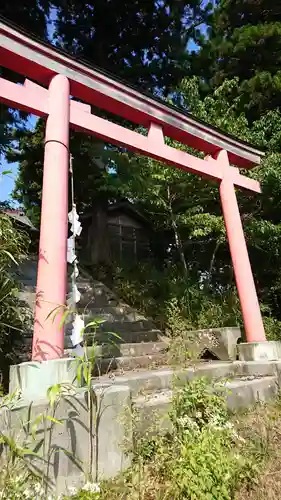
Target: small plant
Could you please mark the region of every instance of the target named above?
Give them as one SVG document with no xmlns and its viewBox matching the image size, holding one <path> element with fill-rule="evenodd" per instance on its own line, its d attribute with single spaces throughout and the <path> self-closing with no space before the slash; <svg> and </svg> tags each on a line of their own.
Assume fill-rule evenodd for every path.
<svg viewBox="0 0 281 500">
<path fill-rule="evenodd" d="M 12 499 L 31 498 L 40 499 L 45 491 L 44 484 L 44 477 L 37 474 L 31 465 L 30 458 L 39 457 L 38 453 L 35 452 L 31 443 L 35 431 L 37 427 L 37 422 L 22 422 L 22 431 L 24 436 L 21 440 L 17 439 L 11 419 L 11 414 L 18 404 L 20 399 L 20 392 L 16 392 L 5 396 L 1 399 L 0 408 L 2 423 L 0 434 L 0 458 L 1 462 L 0 483 L 0 499 Z M 32 428 L 30 432 L 25 431 L 31 426 Z"/>
<path fill-rule="evenodd" d="M 227 410 L 226 399 L 221 387 L 214 386 L 203 379 L 194 379 L 181 388 L 175 389 L 170 413 L 171 429 L 167 434 L 149 436 L 145 439 L 140 439 L 135 450 L 135 456 L 132 468 L 117 480 L 108 484 L 108 488 L 102 485 L 101 492 L 101 499 L 148 500 L 156 499 L 163 500 L 233 500 L 236 489 L 243 483 L 249 483 L 256 474 L 258 470 L 254 463 L 253 456 L 247 452 L 244 441 L 236 431 Z"/>
<path fill-rule="evenodd" d="M 177 298 L 172 298 L 166 305 L 166 315 L 167 319 L 166 324 L 166 333 L 169 339 L 169 347 L 168 354 L 169 364 L 177 366 L 183 366 L 188 364 L 197 358 L 197 354 L 194 348 L 195 342 L 194 334 L 191 330 L 191 325 L 187 318 L 184 317 Z"/>
<path fill-rule="evenodd" d="M 6 215 L 0 210 L 0 372 L 1 378 L 0 383 L 3 384 L 4 391 L 7 391 L 9 376 L 9 365 L 16 362 L 18 355 L 20 351 L 19 347 L 22 342 L 22 333 L 25 327 L 29 327 L 29 318 L 24 307 L 19 299 L 19 287 L 13 278 L 12 271 L 12 267 L 17 266 L 19 261 L 24 257 L 29 241 L 27 234 L 15 228 L 11 218 Z"/>
<path fill-rule="evenodd" d="M 97 421 L 99 413 L 99 402 L 95 391 L 92 384 L 92 379 L 96 358 L 96 348 L 95 335 L 93 335 L 90 347 L 86 342 L 84 343 L 83 354 L 75 357 L 76 371 L 76 378 L 80 386 L 85 386 L 87 391 L 88 424 L 88 442 L 89 454 L 87 468 L 85 476 L 90 485 L 92 484 L 93 478 L 94 448 L 94 440 L 97 433 Z M 86 329 L 94 329 L 94 333 L 96 333 L 96 328 L 101 324 L 99 320 L 94 320 L 87 325 Z M 97 466 L 96 468 L 95 479 L 97 479 Z"/>
<path fill-rule="evenodd" d="M 183 387 L 176 390 L 173 395 L 172 408 L 170 412 L 170 418 L 173 426 L 176 431 L 181 434 L 190 431 L 189 425 L 192 429 L 196 429 L 199 431 L 206 426 L 213 428 L 223 429 L 226 425 L 229 419 L 225 395 L 223 392 L 218 392 L 203 378 L 196 378 L 189 382 Z"/>
<path fill-rule="evenodd" d="M 245 467 L 249 470 L 250 465 L 237 450 L 236 442 L 237 437 L 230 422 L 224 395 L 219 392 L 204 379 L 194 379 L 186 384 L 183 388 L 177 389 L 174 394 L 170 416 L 172 424 L 172 430 L 166 441 L 162 441 L 154 460 L 160 473 L 166 476 L 171 487 L 170 494 L 172 498 L 205 500 L 209 499 L 226 500 L 231 498 L 239 481 L 243 480 L 243 471 Z"/>
<path fill-rule="evenodd" d="M 14 466 L 10 474 L 7 475 L 7 471 L 3 469 L 0 474 L 0 498 L 4 500 L 24 500 L 22 499 L 31 500 L 39 500 L 43 499 L 45 493 L 44 488 L 41 483 L 40 479 L 36 478 L 27 471 L 23 469 L 22 465 L 18 464 Z M 5 482 L 1 485 L 3 478 L 5 478 Z"/>
<path fill-rule="evenodd" d="M 69 488 L 68 495 L 62 496 L 61 498 L 62 500 L 70 498 L 73 500 L 97 500 L 100 498 L 100 494 L 101 490 L 100 486 L 98 483 L 90 482 L 86 482 L 84 486 L 80 489 L 73 488 Z"/>
</svg>

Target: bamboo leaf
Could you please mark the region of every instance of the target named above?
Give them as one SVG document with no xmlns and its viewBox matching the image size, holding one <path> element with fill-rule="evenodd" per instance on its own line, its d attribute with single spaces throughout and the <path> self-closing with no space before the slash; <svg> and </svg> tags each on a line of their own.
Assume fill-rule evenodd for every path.
<svg viewBox="0 0 281 500">
<path fill-rule="evenodd" d="M 18 263 L 11 253 L 8 251 L 4 249 L 2 249 L 2 252 L 6 254 L 17 266 L 18 264 Z"/>
<path fill-rule="evenodd" d="M 63 424 L 63 421 L 61 420 L 59 420 L 49 415 L 48 415 L 44 418 L 47 418 L 45 419 L 53 423 L 61 425 Z"/>
<path fill-rule="evenodd" d="M 61 384 L 55 384 L 54 386 L 50 387 L 47 391 L 47 396 L 51 407 L 53 407 L 61 392 Z"/>
<path fill-rule="evenodd" d="M 67 309 L 63 314 L 59 323 L 59 328 L 60 330 L 65 323 L 67 318 L 70 314 L 71 314 L 69 310 Z"/>
</svg>

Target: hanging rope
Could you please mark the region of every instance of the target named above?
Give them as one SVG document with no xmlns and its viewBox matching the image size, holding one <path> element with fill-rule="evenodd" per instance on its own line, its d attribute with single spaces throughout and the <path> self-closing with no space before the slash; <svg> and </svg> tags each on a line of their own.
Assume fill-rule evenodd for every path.
<svg viewBox="0 0 281 500">
<path fill-rule="evenodd" d="M 68 306 L 70 306 L 73 314 L 73 318 L 71 340 L 74 347 L 78 346 L 83 341 L 84 321 L 82 317 L 77 312 L 77 304 L 80 300 L 81 296 L 77 286 L 77 278 L 79 274 L 78 261 L 76 253 L 76 236 L 81 235 L 82 227 L 76 209 L 74 190 L 73 160 L 72 155 L 70 155 L 69 169 L 71 189 L 71 210 L 68 215 L 69 222 L 72 224 L 70 229 L 71 229 L 72 234 L 67 241 L 67 262 L 73 265 L 73 270 L 71 276 L 71 292 L 67 302 Z"/>
<path fill-rule="evenodd" d="M 72 224 L 71 230 L 73 234 L 71 238 L 71 244 L 70 244 L 73 261 L 73 271 L 71 276 L 72 280 L 72 297 L 74 298 L 77 286 L 76 278 L 77 278 L 79 274 L 77 257 L 76 254 L 76 242 L 75 221 L 76 207 L 74 195 L 74 187 L 73 164 L 73 157 L 70 153 L 70 163 L 69 170 L 70 174 L 71 194 L 71 211 L 69 214 L 69 220 Z M 76 308 L 76 301 L 74 300 L 72 306 L 75 314 Z"/>
</svg>

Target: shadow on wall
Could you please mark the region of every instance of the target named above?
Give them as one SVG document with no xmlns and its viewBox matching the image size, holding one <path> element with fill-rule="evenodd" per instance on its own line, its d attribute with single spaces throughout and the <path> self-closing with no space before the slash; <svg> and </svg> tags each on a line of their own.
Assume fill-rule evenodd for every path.
<svg viewBox="0 0 281 500">
<path fill-rule="evenodd" d="M 23 401 L 8 396 L 0 409 L 0 419 L 1 431 L 6 438 L 0 452 L 0 460 L 1 468 L 12 466 L 12 461 L 20 454 L 20 450 L 24 450 L 23 459 L 26 466 L 43 480 L 46 492 L 52 490 L 57 494 L 66 493 L 70 487 L 80 488 L 88 480 L 97 481 L 103 478 L 109 478 L 115 476 L 130 465 L 130 458 L 121 447 L 125 441 L 132 443 L 132 428 L 124 420 L 124 416 L 131 403 L 129 388 L 125 386 L 103 387 L 93 388 L 94 398 L 92 402 L 92 412 L 89 408 L 89 399 L 86 388 L 75 390 L 65 387 L 63 391 L 52 401 L 48 400 L 28 404 Z"/>
</svg>

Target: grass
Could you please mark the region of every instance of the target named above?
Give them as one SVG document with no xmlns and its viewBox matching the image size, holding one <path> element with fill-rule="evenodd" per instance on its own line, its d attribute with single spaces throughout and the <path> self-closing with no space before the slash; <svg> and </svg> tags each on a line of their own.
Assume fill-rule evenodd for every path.
<svg viewBox="0 0 281 500">
<path fill-rule="evenodd" d="M 256 459 L 262 466 L 256 478 L 252 482 L 248 488 L 242 488 L 237 493 L 235 500 L 280 500 L 281 496 L 281 400 L 264 405 L 258 405 L 243 415 L 239 420 L 237 427 L 240 433 L 246 440 L 253 454 L 256 454 Z"/>
<path fill-rule="evenodd" d="M 243 453 L 248 456 L 252 464 L 248 478 L 228 500 L 280 500 L 281 494 L 281 399 L 267 404 L 260 403 L 246 412 L 233 416 L 234 427 L 241 439 L 245 441 L 243 447 Z M 102 486 L 99 500 L 175 500 L 166 494 L 170 489 L 170 485 L 157 467 L 154 461 L 146 462 L 139 457 L 131 471 L 113 481 L 106 482 Z M 213 500 L 218 500 L 214 495 Z"/>
<path fill-rule="evenodd" d="M 133 465 L 129 470 L 115 479 L 100 484 L 100 491 L 95 491 L 94 485 L 87 483 L 83 489 L 63 498 L 69 500 L 276 500 L 281 498 L 281 398 L 266 404 L 260 403 L 249 410 L 231 415 L 227 411 L 222 397 L 208 392 L 208 386 L 198 380 L 193 380 L 175 396 L 170 417 L 174 429 L 167 436 L 139 439 L 136 444 Z M 2 468 L 0 475 L 0 497 L 4 500 L 12 500 L 47 498 L 40 490 L 41 482 L 32 477 L 24 467 L 24 463 L 18 459 L 12 463 L 11 470 Z M 50 495 L 48 498 L 56 499 Z"/>
</svg>

